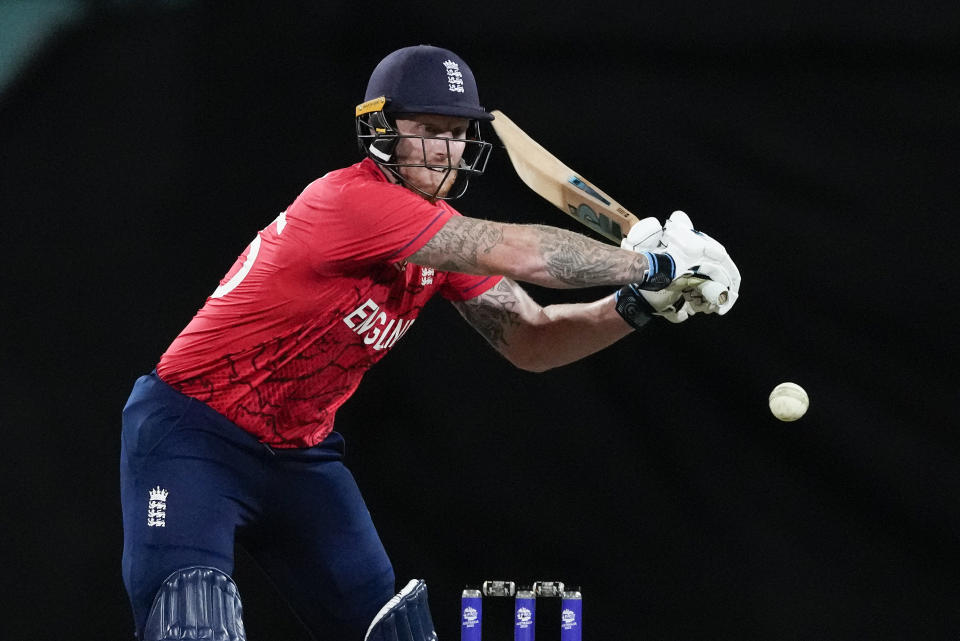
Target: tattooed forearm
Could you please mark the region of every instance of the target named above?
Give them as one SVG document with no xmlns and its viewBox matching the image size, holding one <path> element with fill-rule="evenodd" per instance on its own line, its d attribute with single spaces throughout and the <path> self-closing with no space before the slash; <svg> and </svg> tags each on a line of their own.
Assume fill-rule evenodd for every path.
<svg viewBox="0 0 960 641">
<path fill-rule="evenodd" d="M 645 256 L 602 243 L 577 233 L 543 225 L 511 225 L 458 216 L 450 219 L 422 248 L 409 257 L 410 262 L 447 271 L 475 274 L 504 275 L 513 279 L 556 288 L 568 288 L 623 284 L 643 280 L 648 268 Z"/>
<path fill-rule="evenodd" d="M 642 280 L 648 269 L 646 257 L 642 254 L 630 255 L 618 248 L 610 246 L 578 234 L 552 227 L 538 225 L 539 249 L 544 260 L 547 272 L 558 281 L 570 287 L 581 287 L 632 282 Z"/>
<path fill-rule="evenodd" d="M 508 278 L 502 278 L 497 284 L 475 298 L 454 304 L 463 317 L 503 356 L 515 366 L 528 371 L 539 372 L 575 361 L 606 347 L 632 331 L 614 308 L 612 294 L 590 303 L 551 305 L 545 308 L 536 303 L 518 284 Z"/>
<path fill-rule="evenodd" d="M 410 262 L 432 266 L 442 270 L 466 273 L 477 273 L 481 255 L 488 253 L 502 241 L 503 234 L 499 226 L 490 224 L 486 221 L 461 217 L 454 217 L 422 248 L 410 257 Z"/>
<path fill-rule="evenodd" d="M 511 329 L 520 323 L 519 307 L 521 303 L 513 291 L 516 285 L 504 278 L 494 287 L 477 297 L 466 301 L 453 303 L 467 322 L 472 326 L 495 348 L 499 350 L 507 346 Z"/>
</svg>

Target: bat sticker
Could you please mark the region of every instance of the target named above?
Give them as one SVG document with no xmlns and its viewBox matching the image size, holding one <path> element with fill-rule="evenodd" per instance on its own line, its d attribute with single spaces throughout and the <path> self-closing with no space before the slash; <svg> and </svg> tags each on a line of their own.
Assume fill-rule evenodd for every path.
<svg viewBox="0 0 960 641">
<path fill-rule="evenodd" d="M 605 198 L 598 192 L 577 176 L 571 176 L 568 181 L 570 183 L 576 187 L 602 202 L 607 206 L 611 205 L 610 201 Z"/>
</svg>

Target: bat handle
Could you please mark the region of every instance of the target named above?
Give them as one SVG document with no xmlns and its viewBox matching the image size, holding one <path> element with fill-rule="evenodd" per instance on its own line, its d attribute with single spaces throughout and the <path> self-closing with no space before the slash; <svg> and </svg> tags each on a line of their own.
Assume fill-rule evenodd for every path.
<svg viewBox="0 0 960 641">
<path fill-rule="evenodd" d="M 699 289 L 701 296 L 708 302 L 719 307 L 725 304 L 728 299 L 728 294 L 727 287 L 704 276 L 696 276 L 692 275 L 678 278 L 670 285 L 669 289 L 679 292 L 695 287 Z"/>
<path fill-rule="evenodd" d="M 721 306 L 727 302 L 728 296 L 727 287 L 713 280 L 706 280 L 698 286 L 702 296 L 709 302 L 714 305 Z"/>
</svg>

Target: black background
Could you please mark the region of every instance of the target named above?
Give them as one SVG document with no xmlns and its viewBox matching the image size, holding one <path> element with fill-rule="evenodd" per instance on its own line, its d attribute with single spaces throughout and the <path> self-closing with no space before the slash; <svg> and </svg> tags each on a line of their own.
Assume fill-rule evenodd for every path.
<svg viewBox="0 0 960 641">
<path fill-rule="evenodd" d="M 895 3 L 777 4 L 527 6 L 523 3 L 208 3 L 172 9 L 102 7 L 58 39 L 4 95 L 0 104 L 0 210 L 3 214 L 3 536 L 6 638 L 129 638 L 132 625 L 120 579 L 121 533 L 117 468 L 120 411 L 135 376 L 148 371 L 250 239 L 316 177 L 357 160 L 352 119 L 371 70 L 384 55 L 401 46 L 427 42 L 456 50 L 476 73 L 484 106 L 502 109 L 544 145 L 641 216 L 686 210 L 698 226 L 724 242 L 743 274 L 740 302 L 729 315 L 653 326 L 578 364 L 538 375 L 513 370 L 444 302 L 435 302 L 338 415 L 349 459 L 400 579 L 426 577 L 441 640 L 457 639 L 460 588 L 487 578 L 558 579 L 583 586 L 587 639 L 744 639 L 955 638 L 960 628 L 958 463 L 953 213 L 958 202 L 958 22 L 945 12 Z M 457 207 L 468 216 L 578 228 L 522 185 L 501 148 Z M 250 639 L 305 639 L 291 615 L 241 550 L 236 571 Z M 812 398 L 809 413 L 797 423 L 778 423 L 765 406 L 771 387 L 788 379 L 804 386 Z M 608 291 L 555 292 L 529 287 L 540 303 L 594 299 Z M 552 621 L 541 625 L 540 639 L 558 638 Z"/>
</svg>

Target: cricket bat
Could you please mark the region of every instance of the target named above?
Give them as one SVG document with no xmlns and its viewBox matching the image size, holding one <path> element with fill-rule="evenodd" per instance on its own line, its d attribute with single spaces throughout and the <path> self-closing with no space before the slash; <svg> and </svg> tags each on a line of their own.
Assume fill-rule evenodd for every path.
<svg viewBox="0 0 960 641">
<path fill-rule="evenodd" d="M 529 136 L 500 110 L 493 110 L 492 126 L 504 145 L 515 170 L 523 182 L 536 193 L 585 226 L 619 246 L 622 240 L 639 221 L 637 217 L 597 187 L 566 165 Z M 702 295 L 709 301 L 720 306 L 727 301 L 726 287 L 704 278 L 692 277 L 685 279 L 678 279 L 669 289 L 684 289 L 698 286 Z"/>
</svg>

